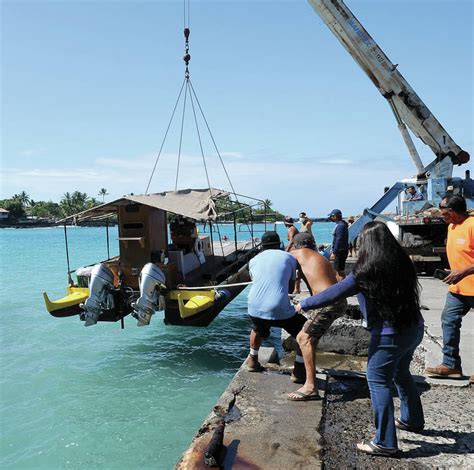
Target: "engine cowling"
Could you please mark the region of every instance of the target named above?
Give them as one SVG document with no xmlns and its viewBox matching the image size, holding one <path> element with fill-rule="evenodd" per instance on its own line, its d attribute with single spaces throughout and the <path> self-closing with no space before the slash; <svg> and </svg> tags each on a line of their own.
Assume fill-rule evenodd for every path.
<svg viewBox="0 0 474 470">
<path fill-rule="evenodd" d="M 85 326 L 90 326 L 96 324 L 103 309 L 113 309 L 114 303 L 112 294 L 113 284 L 113 273 L 108 267 L 103 264 L 99 264 L 94 266 L 91 272 L 91 276 L 89 286 L 90 295 L 89 296 L 81 307 L 84 312 L 85 322 Z"/>
<path fill-rule="evenodd" d="M 154 263 L 147 263 L 143 268 L 140 274 L 140 298 L 134 303 L 131 304 L 134 311 L 133 315 L 138 321 L 137 326 L 142 326 L 149 325 L 151 318 L 155 311 L 160 309 L 159 301 L 160 293 L 165 287 L 165 283 L 166 279 L 164 274 Z"/>
</svg>

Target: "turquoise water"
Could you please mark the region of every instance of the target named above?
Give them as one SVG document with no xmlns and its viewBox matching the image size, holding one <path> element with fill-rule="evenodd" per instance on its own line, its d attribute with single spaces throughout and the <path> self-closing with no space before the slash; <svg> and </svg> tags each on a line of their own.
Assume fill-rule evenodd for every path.
<svg viewBox="0 0 474 470">
<path fill-rule="evenodd" d="M 0 468 L 69 469 L 98 468 L 122 469 L 135 468 L 171 469 L 221 394 L 247 354 L 250 325 L 246 317 L 246 295 L 245 291 L 225 309 L 209 327 L 203 329 L 164 326 L 158 313 L 149 327 L 137 328 L 134 318 L 126 317 L 124 330 L 116 323 L 102 323 L 86 329 L 77 318 L 55 319 L 46 312 L 41 293 L 46 290 L 51 298 L 63 297 L 67 281 L 63 229 L 59 228 L 32 229 L 0 229 L 0 303 L 2 311 L 1 340 L 1 417 Z M 107 258 L 105 230 L 101 228 L 70 228 L 68 232 L 71 268 L 93 263 Z M 329 241 L 333 224 L 314 224 L 317 242 Z M 111 255 L 117 254 L 116 228 L 110 228 Z M 223 227 L 221 234 L 230 234 L 231 227 Z M 284 236 L 284 226 L 278 230 Z"/>
</svg>

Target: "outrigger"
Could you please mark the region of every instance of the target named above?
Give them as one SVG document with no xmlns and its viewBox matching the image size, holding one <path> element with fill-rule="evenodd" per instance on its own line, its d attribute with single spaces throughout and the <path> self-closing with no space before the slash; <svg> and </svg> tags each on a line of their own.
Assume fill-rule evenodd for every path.
<svg viewBox="0 0 474 470">
<path fill-rule="evenodd" d="M 212 321 L 249 283 L 248 261 L 259 251 L 259 240 L 254 236 L 252 219 L 247 225 L 249 238 L 242 240 L 237 229 L 237 217 L 250 214 L 252 206 L 261 206 L 263 202 L 257 199 L 241 196 L 254 202 L 249 204 L 233 200 L 230 193 L 214 188 L 203 189 L 191 189 L 143 195 L 129 195 L 63 219 L 66 239 L 66 253 L 69 261 L 66 224 L 115 217 L 118 222 L 119 256 L 112 257 L 100 263 L 71 271 L 68 263 L 68 277 L 67 296 L 52 302 L 47 294 L 43 293 L 47 309 L 53 317 L 67 317 L 77 315 L 89 326 L 101 321 L 111 322 L 121 321 L 130 314 L 138 319 L 138 326 L 148 325 L 154 312 L 164 310 L 164 324 L 190 326 L 208 326 Z M 229 221 L 233 224 L 234 240 L 220 236 L 219 221 Z M 197 224 L 203 224 L 204 233 L 198 233 Z M 107 245 L 109 245 L 109 232 L 107 224 Z M 71 277 L 75 273 L 77 281 Z"/>
</svg>

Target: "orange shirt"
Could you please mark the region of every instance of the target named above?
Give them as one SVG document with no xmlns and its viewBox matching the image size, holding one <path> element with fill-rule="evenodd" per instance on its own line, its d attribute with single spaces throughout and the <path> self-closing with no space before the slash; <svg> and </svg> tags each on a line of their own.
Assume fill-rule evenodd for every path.
<svg viewBox="0 0 474 470">
<path fill-rule="evenodd" d="M 470 266 L 474 265 L 474 217 L 470 216 L 466 220 L 460 224 L 449 224 L 448 231 L 447 242 L 446 246 L 449 263 L 451 269 L 456 270 L 464 269 Z M 474 296 L 474 273 L 467 276 L 458 283 L 449 286 L 449 291 L 453 293 L 469 296 Z"/>
</svg>

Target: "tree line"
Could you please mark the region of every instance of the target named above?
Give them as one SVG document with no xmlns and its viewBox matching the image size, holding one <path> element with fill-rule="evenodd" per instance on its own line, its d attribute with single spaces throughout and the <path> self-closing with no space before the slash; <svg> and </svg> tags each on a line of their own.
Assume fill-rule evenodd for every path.
<svg viewBox="0 0 474 470">
<path fill-rule="evenodd" d="M 219 214 L 221 214 L 219 221 L 232 222 L 235 216 L 236 222 L 241 223 L 251 220 L 255 222 L 263 222 L 265 218 L 267 222 L 283 221 L 284 215 L 276 211 L 272 207 L 273 202 L 267 199 L 253 207 L 247 205 L 240 202 L 231 200 L 229 196 L 223 198 L 219 198 L 216 202 L 216 206 Z"/>
<path fill-rule="evenodd" d="M 7 209 L 10 213 L 10 219 L 18 221 L 30 217 L 55 221 L 86 210 L 105 202 L 105 196 L 109 194 L 105 188 L 101 188 L 97 195 L 102 198 L 102 202 L 84 192 L 77 191 L 71 192 L 66 192 L 61 198 L 59 203 L 51 201 L 35 201 L 24 191 L 9 198 L 0 200 L 0 208 Z M 218 220 L 232 222 L 236 217 L 236 222 L 244 222 L 252 219 L 256 222 L 259 222 L 266 218 L 267 222 L 283 220 L 284 215 L 272 209 L 272 202 L 268 199 L 264 200 L 259 205 L 252 207 L 230 199 L 230 197 L 226 197 L 218 200 L 216 205 L 219 213 L 223 215 Z"/>
<path fill-rule="evenodd" d="M 11 219 L 18 220 L 24 219 L 27 217 L 33 217 L 56 220 L 81 212 L 103 203 L 108 192 L 105 188 L 101 188 L 97 195 L 102 197 L 102 202 L 84 192 L 77 191 L 71 192 L 66 192 L 61 198 L 59 203 L 51 201 L 35 201 L 24 191 L 14 195 L 6 199 L 0 200 L 0 207 L 9 211 Z"/>
</svg>

